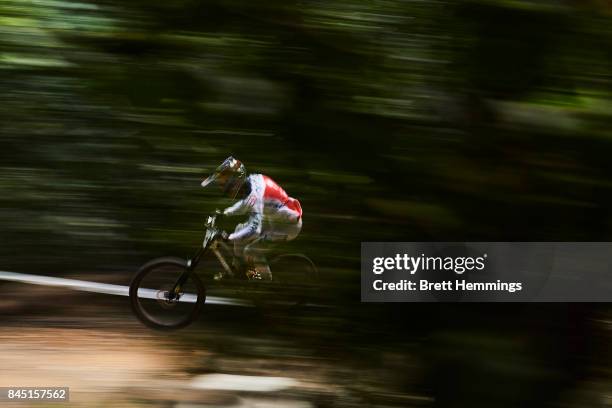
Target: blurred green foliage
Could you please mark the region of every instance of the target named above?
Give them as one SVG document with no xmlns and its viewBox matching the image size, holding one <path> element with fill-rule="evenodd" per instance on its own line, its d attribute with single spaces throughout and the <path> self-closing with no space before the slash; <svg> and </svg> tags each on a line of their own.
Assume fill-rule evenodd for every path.
<svg viewBox="0 0 612 408">
<path fill-rule="evenodd" d="M 50 273 L 130 268 L 153 256 L 172 254 L 188 256 L 199 242 L 204 214 L 225 203 L 216 192 L 199 189 L 199 180 L 228 154 L 235 154 L 252 171 L 267 173 L 304 203 L 304 234 L 293 244 L 311 255 L 324 267 L 343 267 L 357 273 L 359 242 L 381 240 L 603 240 L 611 238 L 610 123 L 612 112 L 612 7 L 604 1 L 446 1 L 352 0 L 248 2 L 233 0 L 151 2 L 104 0 L 73 2 L 53 0 L 0 0 L 0 226 L 2 269 Z"/>
</svg>

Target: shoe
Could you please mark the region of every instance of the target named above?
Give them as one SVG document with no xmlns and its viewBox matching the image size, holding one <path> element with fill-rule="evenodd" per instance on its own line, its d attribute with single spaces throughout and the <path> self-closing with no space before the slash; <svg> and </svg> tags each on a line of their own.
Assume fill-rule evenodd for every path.
<svg viewBox="0 0 612 408">
<path fill-rule="evenodd" d="M 247 270 L 246 274 L 247 274 L 248 279 L 253 280 L 260 280 L 271 281 L 272 279 L 272 275 L 270 270 L 269 267 L 255 267 Z"/>
</svg>

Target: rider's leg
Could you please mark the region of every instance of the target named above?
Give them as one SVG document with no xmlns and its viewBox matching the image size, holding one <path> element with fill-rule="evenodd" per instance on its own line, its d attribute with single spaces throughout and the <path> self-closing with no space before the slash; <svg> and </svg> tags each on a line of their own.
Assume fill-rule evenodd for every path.
<svg viewBox="0 0 612 408">
<path fill-rule="evenodd" d="M 244 252 L 247 263 L 253 268 L 247 273 L 251 274 L 250 278 L 254 278 L 266 280 L 271 280 L 272 278 L 271 272 L 265 254 L 270 247 L 266 244 L 266 236 L 262 235 L 252 242 L 246 245 Z"/>
<path fill-rule="evenodd" d="M 248 263 L 254 267 L 255 271 L 261 279 L 272 280 L 272 274 L 265 255 L 271 248 L 274 244 L 285 241 L 289 241 L 295 239 L 301 230 L 302 224 L 301 218 L 296 222 L 286 222 L 266 223 L 263 228 L 261 236 L 245 246 L 244 253 Z"/>
<path fill-rule="evenodd" d="M 248 244 L 254 241 L 255 237 L 243 240 L 233 240 L 234 247 L 233 248 L 234 256 L 232 261 L 232 265 L 237 272 L 243 272 L 248 266 L 245 255 L 245 249 Z M 236 225 L 235 231 L 238 231 L 244 228 L 244 223 Z"/>
<path fill-rule="evenodd" d="M 301 231 L 302 227 L 302 222 L 301 218 L 294 222 L 276 222 L 270 225 L 266 232 L 266 237 L 268 241 L 276 242 L 281 241 L 290 241 L 294 239 L 298 236 Z"/>
</svg>

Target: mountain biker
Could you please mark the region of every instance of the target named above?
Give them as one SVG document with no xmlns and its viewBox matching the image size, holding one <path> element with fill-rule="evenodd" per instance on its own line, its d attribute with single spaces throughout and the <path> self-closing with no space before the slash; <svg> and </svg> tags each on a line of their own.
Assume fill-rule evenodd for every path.
<svg viewBox="0 0 612 408">
<path fill-rule="evenodd" d="M 245 166 L 238 160 L 231 156 L 221 163 L 213 173 L 200 184 L 205 187 L 212 183 L 217 184 L 228 197 L 239 200 L 220 213 L 227 216 L 248 214 L 248 218 L 245 222 L 238 224 L 228 238 L 234 245 L 234 265 L 240 270 L 245 267 L 248 279 L 273 279 L 265 255 L 266 248 L 270 242 L 288 241 L 296 238 L 302 229 L 302 209 L 300 203 L 297 199 L 288 196 L 286 192 L 268 176 L 261 174 L 247 174 Z"/>
</svg>

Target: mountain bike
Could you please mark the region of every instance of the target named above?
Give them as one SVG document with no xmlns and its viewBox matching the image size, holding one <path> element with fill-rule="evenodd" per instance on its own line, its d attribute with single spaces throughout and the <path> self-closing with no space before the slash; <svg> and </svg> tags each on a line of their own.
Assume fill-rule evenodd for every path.
<svg viewBox="0 0 612 408">
<path fill-rule="evenodd" d="M 206 300 L 207 286 L 195 271 L 205 258 L 209 260 L 205 263 L 207 268 L 213 268 L 212 261 L 222 268 L 214 277 L 215 285 L 225 281 L 242 282 L 244 291 L 253 293 L 256 300 L 268 298 L 274 303 L 284 296 L 285 300 L 282 304 L 294 306 L 305 305 L 315 290 L 318 271 L 313 261 L 304 254 L 294 253 L 279 254 L 269 262 L 272 278 L 271 282 L 249 278 L 243 269 L 234 265 L 232 251 L 227 239 L 227 233 L 216 226 L 218 215 L 212 215 L 206 218 L 205 226 L 206 230 L 202 244 L 191 259 L 172 257 L 164 257 L 153 259 L 142 266 L 133 278 L 129 288 L 129 294 L 132 310 L 140 321 L 153 329 L 168 330 L 183 328 L 193 322 L 198 316 Z M 210 257 L 211 252 L 215 258 Z"/>
</svg>

